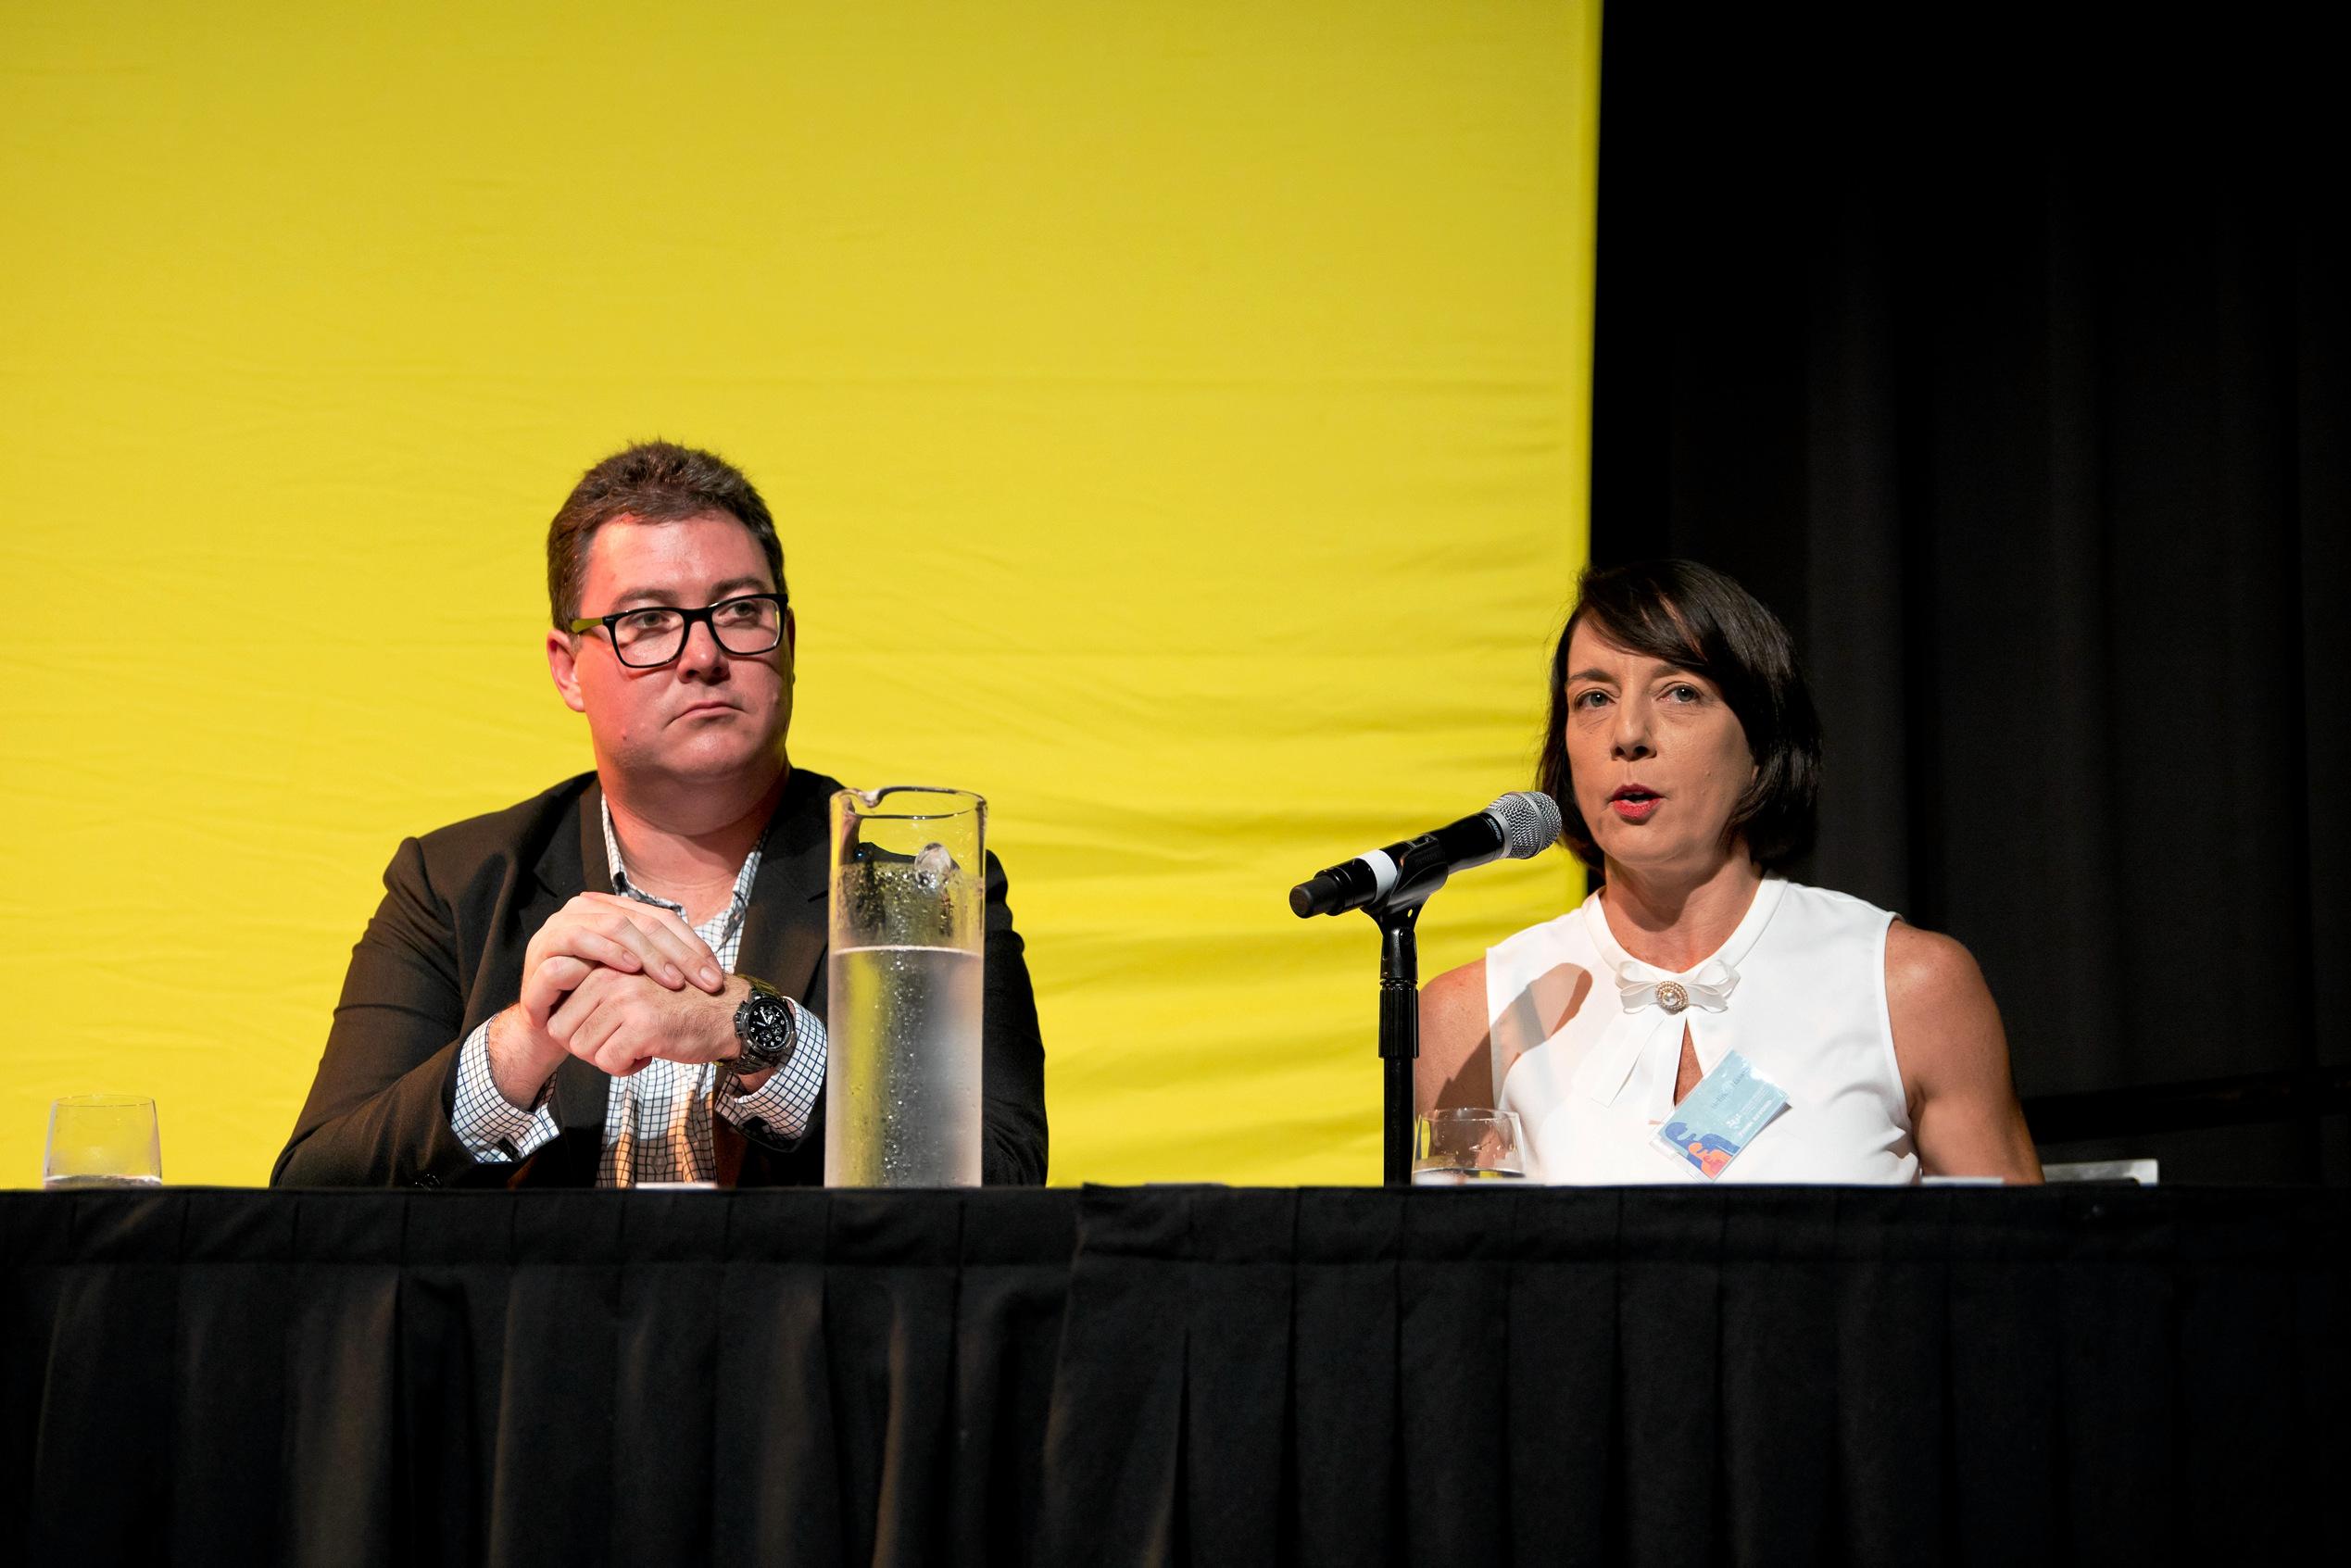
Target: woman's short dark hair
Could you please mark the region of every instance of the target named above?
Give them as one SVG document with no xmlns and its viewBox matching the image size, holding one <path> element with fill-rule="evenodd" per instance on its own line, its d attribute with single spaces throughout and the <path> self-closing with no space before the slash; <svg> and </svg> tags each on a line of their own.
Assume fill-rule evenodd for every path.
<svg viewBox="0 0 2351 1568">
<path fill-rule="evenodd" d="M 769 508 L 748 477 L 715 453 L 663 441 L 636 444 L 600 461 L 585 472 L 551 521 L 547 541 L 548 589 L 552 624 L 561 630 L 578 614 L 588 550 L 598 529 L 623 515 L 648 523 L 673 522 L 710 514 L 732 515 L 743 523 L 765 557 L 779 594 L 786 593 L 783 553 Z"/>
<path fill-rule="evenodd" d="M 1611 644 L 1705 677 L 1717 687 L 1741 724 L 1756 765 L 1755 775 L 1733 809 L 1728 826 L 1766 870 L 1780 870 L 1809 848 L 1814 838 L 1821 746 L 1819 720 L 1787 630 L 1772 611 L 1729 576 L 1693 561 L 1664 559 L 1586 571 L 1580 577 L 1578 602 L 1559 637 L 1551 665 L 1548 721 L 1538 764 L 1538 787 L 1558 803 L 1564 826 L 1561 839 L 1586 863 L 1597 870 L 1603 859 L 1574 800 L 1565 738 L 1569 646 L 1577 627 L 1587 624 Z"/>
</svg>

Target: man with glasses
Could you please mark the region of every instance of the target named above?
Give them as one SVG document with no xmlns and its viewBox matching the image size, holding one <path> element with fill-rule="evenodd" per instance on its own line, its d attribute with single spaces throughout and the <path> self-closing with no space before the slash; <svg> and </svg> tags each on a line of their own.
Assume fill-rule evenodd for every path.
<svg viewBox="0 0 2351 1568">
<path fill-rule="evenodd" d="M 587 471 L 548 529 L 549 670 L 562 700 L 586 718 L 597 767 L 522 804 L 404 842 L 385 874 L 386 896 L 357 947 L 312 1091 L 271 1179 L 285 1185 L 813 1184 L 822 1180 L 827 800 L 840 784 L 787 760 L 796 632 L 772 516 L 748 478 L 709 452 L 658 442 L 627 448 Z M 984 1179 L 1040 1183 L 1047 1164 L 1041 1040 L 1021 942 L 1012 926 L 1000 865 L 987 864 L 983 1099 Z"/>
</svg>

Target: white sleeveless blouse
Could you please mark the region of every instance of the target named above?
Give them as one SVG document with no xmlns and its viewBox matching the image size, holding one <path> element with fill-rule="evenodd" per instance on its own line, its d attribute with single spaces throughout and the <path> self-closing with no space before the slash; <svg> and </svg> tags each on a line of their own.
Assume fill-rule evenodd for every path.
<svg viewBox="0 0 2351 1568">
<path fill-rule="evenodd" d="M 1498 1108 L 1517 1112 L 1530 1146 L 1530 1177 L 1557 1184 L 1700 1183 L 1704 1177 L 1655 1145 L 1653 1134 L 1671 1110 L 1685 1022 L 1702 1072 L 1711 1073 L 1734 1048 L 1789 1097 L 1789 1104 L 1721 1173 L 1720 1182 L 1908 1184 L 1919 1174 L 1909 1117 L 1893 1049 L 1884 976 L 1889 912 L 1850 897 L 1768 876 L 1729 941 L 1699 967 L 1673 975 L 1632 961 L 1610 932 L 1597 891 L 1579 909 L 1511 936 L 1487 952 L 1486 980 Z M 1684 1011 L 1667 1012 L 1656 997 L 1664 980 L 1677 981 L 1691 999 Z M 1540 1022 L 1572 997 L 1570 1014 L 1552 1032 Z"/>
</svg>

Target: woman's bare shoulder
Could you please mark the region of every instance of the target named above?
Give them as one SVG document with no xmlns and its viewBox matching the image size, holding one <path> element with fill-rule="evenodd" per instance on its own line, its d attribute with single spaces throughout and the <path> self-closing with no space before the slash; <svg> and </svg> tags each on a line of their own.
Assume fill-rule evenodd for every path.
<svg viewBox="0 0 2351 1568">
<path fill-rule="evenodd" d="M 1966 946 L 1951 936 L 1919 928 L 1897 918 L 1888 927 L 1885 960 L 1889 1004 L 1933 1010 L 1991 1000 L 1980 969 Z"/>
<path fill-rule="evenodd" d="M 2005 1082 L 2008 1066 L 2005 1043 L 1997 1009 L 1979 965 L 1966 946 L 1951 936 L 1916 927 L 1897 919 L 1888 928 L 1885 955 L 1886 997 L 1896 1056 L 1912 1105 L 1942 1085 L 1996 1077 Z"/>
<path fill-rule="evenodd" d="M 1419 1009 L 1422 1048 L 1425 1054 L 1433 1052 L 1451 1062 L 1485 1045 L 1489 1035 L 1485 960 L 1482 957 L 1440 974 L 1421 988 Z"/>
<path fill-rule="evenodd" d="M 1492 1087 L 1486 1056 L 1489 1032 L 1485 996 L 1485 961 L 1483 957 L 1436 976 L 1419 993 L 1419 1057 L 1414 1066 L 1421 1110 L 1439 1105 L 1491 1103 Z"/>
<path fill-rule="evenodd" d="M 2013 1085 L 2008 1049 L 1997 1006 L 1973 954 L 1956 939 L 1896 922 L 1888 930 L 1885 962 L 1888 1008 L 1894 1046 L 1922 1167 L 1929 1174 L 1996 1175 L 2017 1183 L 2042 1179 L 2037 1155 Z"/>
<path fill-rule="evenodd" d="M 1425 1010 L 1433 998 L 1440 1006 L 1449 1009 L 1475 1007 L 1482 1028 L 1484 1019 L 1486 960 L 1481 957 L 1444 972 L 1424 985 L 1422 990 Z"/>
</svg>

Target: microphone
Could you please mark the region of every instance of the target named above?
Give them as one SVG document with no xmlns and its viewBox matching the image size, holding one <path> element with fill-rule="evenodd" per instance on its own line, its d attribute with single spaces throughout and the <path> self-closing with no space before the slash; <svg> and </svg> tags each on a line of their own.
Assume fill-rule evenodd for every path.
<svg viewBox="0 0 2351 1568">
<path fill-rule="evenodd" d="M 1502 859 L 1529 859 L 1558 839 L 1563 827 L 1557 805 L 1549 796 L 1536 792 L 1515 792 L 1502 795 L 1484 810 L 1419 836 L 1373 851 L 1321 872 L 1290 890 L 1290 908 L 1299 918 L 1340 913 L 1375 905 L 1404 908 L 1427 898 L 1453 873 Z"/>
</svg>

